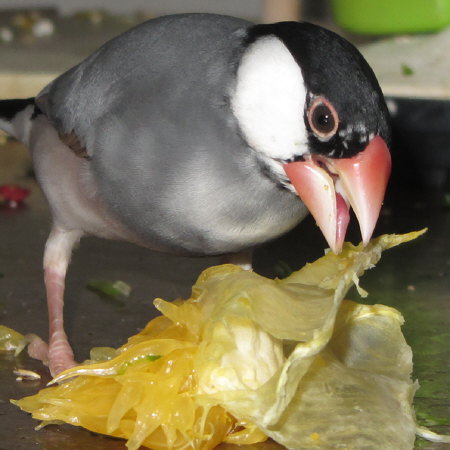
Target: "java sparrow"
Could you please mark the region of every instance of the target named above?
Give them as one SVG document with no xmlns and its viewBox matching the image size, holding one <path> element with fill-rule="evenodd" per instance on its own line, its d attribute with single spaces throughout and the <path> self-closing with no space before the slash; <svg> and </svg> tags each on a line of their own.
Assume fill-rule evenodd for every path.
<svg viewBox="0 0 450 450">
<path fill-rule="evenodd" d="M 85 235 L 124 240 L 165 252 L 189 255 L 233 254 L 280 236 L 297 225 L 310 211 L 333 252 L 341 250 L 352 206 L 360 225 L 363 241 L 367 243 L 376 224 L 390 172 L 388 112 L 377 79 L 359 52 L 342 37 L 310 23 L 285 22 L 259 26 L 227 15 L 185 14 L 158 18 L 145 22 L 108 42 L 86 59 L 54 80 L 34 98 L 0 101 L 0 127 L 29 146 L 36 174 L 50 207 L 54 223 L 45 247 L 44 268 L 49 317 L 49 346 L 32 350 L 48 361 L 53 375 L 75 364 L 73 354 L 63 327 L 63 300 L 65 275 L 74 244 Z"/>
</svg>

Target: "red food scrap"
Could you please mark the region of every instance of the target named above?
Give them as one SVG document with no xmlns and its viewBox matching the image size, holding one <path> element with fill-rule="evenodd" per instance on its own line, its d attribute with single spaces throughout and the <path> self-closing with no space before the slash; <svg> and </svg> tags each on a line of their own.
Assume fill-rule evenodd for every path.
<svg viewBox="0 0 450 450">
<path fill-rule="evenodd" d="M 22 204 L 29 195 L 30 194 L 30 190 L 17 185 L 9 184 L 5 184 L 0 186 L 0 198 L 2 198 L 7 206 L 11 208 L 15 208 Z"/>
</svg>

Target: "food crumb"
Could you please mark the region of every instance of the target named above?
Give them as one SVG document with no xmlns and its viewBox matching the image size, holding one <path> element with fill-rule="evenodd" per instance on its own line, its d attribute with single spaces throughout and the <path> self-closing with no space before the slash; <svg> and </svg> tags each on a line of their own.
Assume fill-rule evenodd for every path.
<svg viewBox="0 0 450 450">
<path fill-rule="evenodd" d="M 20 382 L 23 381 L 33 380 L 37 380 L 41 379 L 41 376 L 36 372 L 30 370 L 24 369 L 14 369 L 13 373 L 16 375 L 16 381 Z"/>
<path fill-rule="evenodd" d="M 315 441 L 319 441 L 320 439 L 320 434 L 316 432 L 312 432 L 310 436 L 311 440 Z"/>
</svg>

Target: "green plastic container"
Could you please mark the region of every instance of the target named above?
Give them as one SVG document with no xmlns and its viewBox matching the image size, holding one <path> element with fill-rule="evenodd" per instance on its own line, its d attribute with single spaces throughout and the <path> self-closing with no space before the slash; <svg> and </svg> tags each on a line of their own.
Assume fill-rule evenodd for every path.
<svg viewBox="0 0 450 450">
<path fill-rule="evenodd" d="M 354 33 L 375 35 L 405 33 L 428 32 L 436 31 L 450 25 L 450 0 L 332 0 L 331 4 L 336 23 L 344 29 Z"/>
</svg>

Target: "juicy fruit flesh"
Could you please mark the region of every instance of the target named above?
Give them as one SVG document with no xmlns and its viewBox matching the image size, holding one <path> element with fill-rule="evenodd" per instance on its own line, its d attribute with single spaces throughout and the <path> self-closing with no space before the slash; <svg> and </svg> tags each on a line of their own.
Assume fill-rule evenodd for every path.
<svg viewBox="0 0 450 450">
<path fill-rule="evenodd" d="M 220 405 L 204 406 L 199 403 L 195 395 L 198 390 L 195 363 L 199 349 L 199 335 L 178 322 L 173 322 L 165 317 L 158 317 L 150 322 L 142 332 L 130 338 L 128 342 L 117 351 L 118 355 L 113 360 L 76 367 L 66 372 L 66 376 L 77 372 L 86 373 L 57 386 L 45 389 L 35 396 L 25 398 L 17 402 L 21 408 L 34 412 L 33 417 L 46 421 L 59 420 L 89 429 L 95 432 L 128 439 L 127 448 L 136 450 L 142 445 L 155 449 L 181 448 L 210 449 L 224 441 L 237 444 L 249 444 L 265 440 L 266 436 L 251 424 L 247 427 L 240 423 Z M 198 324 L 198 309 L 186 304 L 182 312 L 184 320 Z"/>
</svg>

